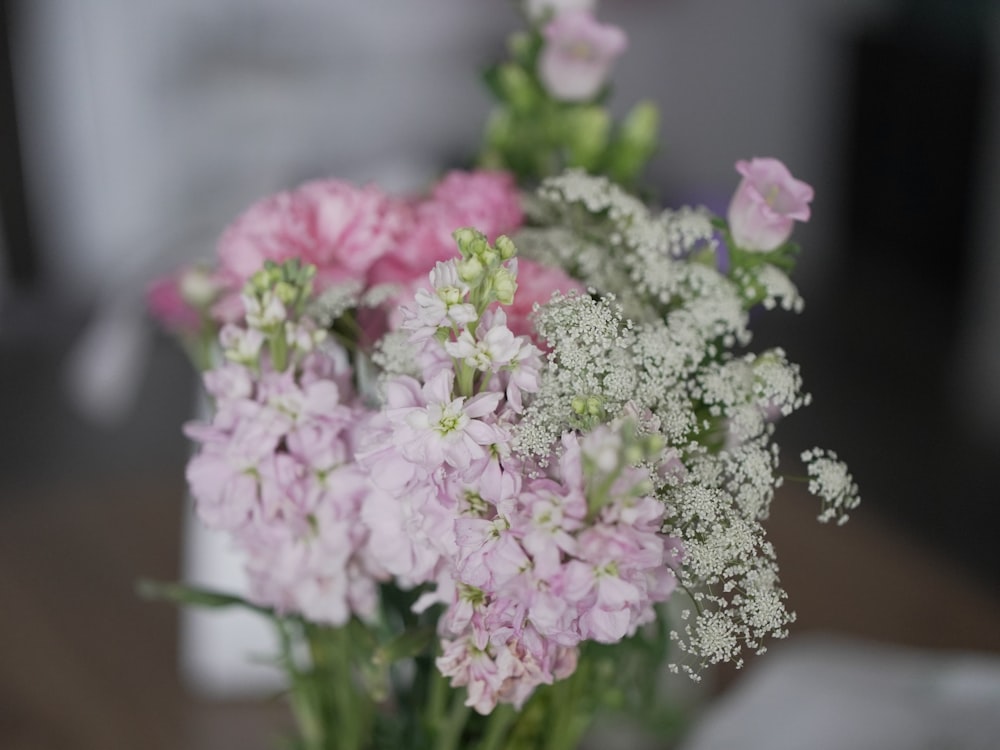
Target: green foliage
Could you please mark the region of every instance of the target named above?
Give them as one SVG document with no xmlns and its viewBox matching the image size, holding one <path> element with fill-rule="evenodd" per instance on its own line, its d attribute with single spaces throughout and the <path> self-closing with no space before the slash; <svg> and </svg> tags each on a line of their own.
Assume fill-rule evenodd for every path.
<svg viewBox="0 0 1000 750">
<path fill-rule="evenodd" d="M 537 67 L 543 41 L 539 28 L 535 26 L 528 31 L 514 34 L 508 43 L 511 59 L 487 70 L 483 75 L 484 82 L 497 102 L 485 129 L 483 149 L 479 157 L 480 167 L 510 170 L 521 184 L 532 185 L 567 168 L 579 168 L 593 174 L 603 174 L 626 186 L 634 186 L 657 147 L 659 118 L 655 105 L 648 101 L 637 104 L 618 125 L 605 105 L 611 90 L 607 86 L 590 101 L 582 102 L 559 101 L 551 96 L 539 79 Z"/>
</svg>

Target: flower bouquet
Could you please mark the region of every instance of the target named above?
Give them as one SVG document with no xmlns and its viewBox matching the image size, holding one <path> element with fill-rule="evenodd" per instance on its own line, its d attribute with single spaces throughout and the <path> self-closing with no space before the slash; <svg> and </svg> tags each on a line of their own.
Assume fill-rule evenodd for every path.
<svg viewBox="0 0 1000 750">
<path fill-rule="evenodd" d="M 675 718 L 657 699 L 669 671 L 697 677 L 705 667 L 760 652 L 793 621 L 762 522 L 780 483 L 776 422 L 808 402 L 798 369 L 780 349 L 750 352 L 749 312 L 756 307 L 800 310 L 802 302 L 789 276 L 798 249 L 788 242 L 794 222 L 808 219 L 812 191 L 775 159 L 740 161 L 740 181 L 725 219 L 698 208 L 655 210 L 630 192 L 656 143 L 656 108 L 641 103 L 617 126 L 603 105 L 609 64 L 625 45 L 624 33 L 595 20 L 588 3 L 528 2 L 527 29 L 511 41 L 511 59 L 485 76 L 498 100 L 477 171 L 450 171 L 422 196 L 400 197 L 330 179 L 312 182 L 253 204 L 222 236 L 214 266 L 185 270 L 151 288 L 151 305 L 191 349 L 214 408 L 210 417 L 184 428 L 198 447 L 186 470 L 197 514 L 243 552 L 250 586 L 245 596 L 147 582 L 145 591 L 195 605 L 248 607 L 272 621 L 283 645 L 275 663 L 286 672 L 301 748 L 574 748 L 600 711 L 622 711 L 664 733 Z M 843 521 L 859 497 L 845 466 L 828 450 L 803 452 L 810 490 L 822 499 L 821 520 Z"/>
</svg>

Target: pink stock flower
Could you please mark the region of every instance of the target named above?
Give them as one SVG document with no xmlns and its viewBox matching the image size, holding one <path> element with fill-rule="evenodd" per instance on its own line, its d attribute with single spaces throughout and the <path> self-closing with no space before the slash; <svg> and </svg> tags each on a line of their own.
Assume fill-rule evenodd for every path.
<svg viewBox="0 0 1000 750">
<path fill-rule="evenodd" d="M 596 96 L 604 85 L 614 61 L 627 48 L 627 38 L 620 28 L 599 23 L 590 12 L 583 10 L 573 10 L 558 14 L 543 30 L 545 42 L 539 61 L 539 76 L 544 86 L 554 98 L 566 101 L 587 101 Z"/>
<path fill-rule="evenodd" d="M 396 427 L 392 439 L 406 459 L 431 471 L 445 463 L 457 469 L 466 469 L 473 461 L 485 456 L 490 445 L 503 441 L 507 435 L 489 422 L 503 394 L 486 392 L 468 399 L 452 397 L 452 385 L 455 379 L 455 372 L 447 370 L 437 374 L 421 388 L 423 405 L 389 410 L 387 414 Z"/>
<path fill-rule="evenodd" d="M 522 350 L 523 342 L 513 334 L 507 326 L 507 318 L 502 308 L 498 308 L 495 312 L 484 314 L 477 327 L 474 335 L 468 328 L 463 329 L 455 341 L 445 341 L 444 348 L 453 358 L 465 360 L 466 364 L 481 371 L 496 372 L 516 359 Z"/>
<path fill-rule="evenodd" d="M 381 567 L 393 575 L 401 586 L 408 588 L 432 580 L 441 560 L 443 542 L 449 541 L 450 520 L 444 508 L 439 505 L 432 487 L 427 484 L 410 483 L 403 493 L 389 493 L 377 488 L 369 492 L 360 512 L 360 518 L 370 533 L 369 556 Z"/>
<path fill-rule="evenodd" d="M 456 563 L 459 580 L 467 585 L 494 590 L 510 580 L 529 565 L 529 557 L 509 529 L 509 522 L 501 516 L 491 520 L 476 518 L 457 518 L 454 523 L 458 554 Z"/>
<path fill-rule="evenodd" d="M 776 249 L 787 241 L 792 232 L 794 221 L 807 221 L 810 217 L 809 203 L 813 198 L 814 192 L 811 186 L 794 178 L 782 162 L 773 158 L 755 158 L 749 161 L 738 161 L 735 168 L 743 176 L 733 196 L 728 211 L 728 221 L 734 242 L 742 250 L 765 252 Z"/>
<path fill-rule="evenodd" d="M 501 684 L 503 679 L 494 661 L 485 650 L 479 649 L 468 637 L 455 640 L 446 640 L 442 642 L 442 655 L 436 659 L 436 666 L 445 677 L 451 677 L 453 686 L 466 686 L 468 695 L 466 704 L 485 716 L 490 713 L 496 705 Z"/>
</svg>

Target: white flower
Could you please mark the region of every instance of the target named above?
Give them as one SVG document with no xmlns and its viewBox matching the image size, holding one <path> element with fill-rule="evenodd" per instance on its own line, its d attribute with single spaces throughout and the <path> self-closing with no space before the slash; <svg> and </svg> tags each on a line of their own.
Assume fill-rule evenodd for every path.
<svg viewBox="0 0 1000 750">
<path fill-rule="evenodd" d="M 268 290 L 259 299 L 256 295 L 244 294 L 242 298 L 245 309 L 245 317 L 248 326 L 255 329 L 265 330 L 284 323 L 288 317 L 285 306 L 273 291 Z"/>
</svg>

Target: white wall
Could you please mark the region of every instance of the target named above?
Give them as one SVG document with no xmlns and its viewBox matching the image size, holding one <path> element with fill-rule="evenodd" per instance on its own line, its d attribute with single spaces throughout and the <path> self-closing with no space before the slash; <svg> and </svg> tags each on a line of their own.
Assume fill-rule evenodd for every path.
<svg viewBox="0 0 1000 750">
<path fill-rule="evenodd" d="M 108 284 L 108 277 L 133 278 L 186 257 L 206 254 L 226 222 L 255 198 L 306 178 L 329 173 L 360 180 L 376 177 L 403 183 L 426 179 L 445 157 L 473 150 L 487 105 L 475 69 L 501 53 L 504 36 L 516 21 L 514 8 L 502 2 L 470 4 L 464 0 L 281 0 L 86 0 L 36 0 L 23 4 L 24 28 L 15 50 L 30 195 L 36 207 L 39 239 L 61 286 L 86 294 Z"/>
<path fill-rule="evenodd" d="M 658 100 L 663 116 L 663 146 L 656 168 L 660 181 L 695 199 L 725 201 L 738 180 L 733 165 L 738 159 L 774 155 L 787 163 L 794 174 L 816 187 L 812 221 L 796 233 L 810 257 L 799 266 L 797 279 L 810 298 L 823 291 L 823 279 L 839 254 L 837 190 L 843 175 L 836 157 L 842 144 L 838 141 L 846 100 L 846 42 L 854 30 L 878 21 L 892 6 L 893 0 L 668 0 L 662 2 L 604 2 L 606 14 L 628 29 L 632 47 L 622 60 L 618 101 L 647 96 Z"/>
</svg>

